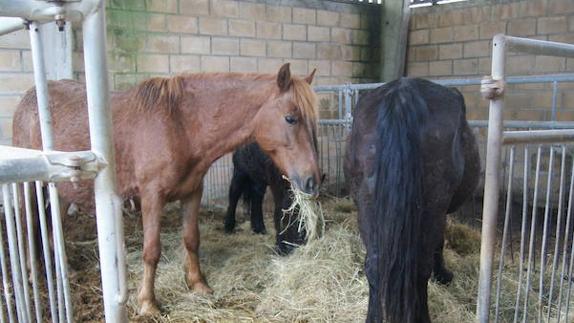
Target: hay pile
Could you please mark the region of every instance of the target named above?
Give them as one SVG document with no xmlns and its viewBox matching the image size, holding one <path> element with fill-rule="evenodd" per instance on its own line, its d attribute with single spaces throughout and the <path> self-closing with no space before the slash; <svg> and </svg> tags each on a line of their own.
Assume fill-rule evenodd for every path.
<svg viewBox="0 0 574 323">
<path fill-rule="evenodd" d="M 223 212 L 204 212 L 200 220 L 201 234 L 200 260 L 203 272 L 215 293 L 210 296 L 200 296 L 188 291 L 184 282 L 183 263 L 184 250 L 181 244 L 179 208 L 172 208 L 162 222 L 162 254 L 156 281 L 156 294 L 162 309 L 162 317 L 138 317 L 136 297 L 142 274 L 141 251 L 141 223 L 127 221 L 127 235 L 130 297 L 128 305 L 131 321 L 142 322 L 365 322 L 368 300 L 368 285 L 363 272 L 364 250 L 357 231 L 356 212 L 352 202 L 347 199 L 323 201 L 325 220 L 325 231 L 323 237 L 297 249 L 292 255 L 285 257 L 275 255 L 273 250 L 275 239 L 274 232 L 264 235 L 252 234 L 248 221 L 241 223 L 240 213 L 238 219 L 240 224 L 234 235 L 226 235 L 223 231 Z M 476 231 L 466 226 L 451 221 L 448 227 L 445 254 L 447 265 L 455 274 L 453 282 L 447 287 L 429 283 L 429 305 L 433 322 L 456 323 L 475 321 L 476 294 L 478 277 L 480 237 Z M 502 322 L 512 321 L 512 305 L 515 297 L 514 288 L 503 293 L 501 306 Z M 93 303 L 76 304 L 75 311 L 81 313 L 84 305 L 90 307 L 89 316 L 75 317 L 79 321 L 99 321 L 101 317 L 94 316 Z M 505 274 L 502 281 L 507 285 L 516 284 L 515 276 Z M 90 289 L 96 296 L 82 295 L 82 299 L 97 300 L 98 285 Z M 98 275 L 97 267 L 84 264 L 85 268 L 91 268 L 93 275 Z M 267 228 L 272 228 L 272 219 L 266 215 Z M 83 293 L 89 289 L 84 286 Z"/>
</svg>

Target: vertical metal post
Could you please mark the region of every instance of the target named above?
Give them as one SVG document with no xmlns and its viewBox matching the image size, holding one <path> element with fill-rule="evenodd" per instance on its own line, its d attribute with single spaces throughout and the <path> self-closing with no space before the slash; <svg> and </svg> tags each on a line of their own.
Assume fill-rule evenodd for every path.
<svg viewBox="0 0 574 323">
<path fill-rule="evenodd" d="M 558 83 L 557 81 L 553 81 L 552 84 L 552 96 L 551 115 L 551 121 L 556 121 L 557 119 L 557 101 L 558 87 Z"/>
<path fill-rule="evenodd" d="M 48 89 L 46 75 L 46 69 L 43 54 L 43 46 L 38 24 L 32 21 L 29 25 L 29 30 L 34 73 L 34 77 L 36 92 L 39 117 L 42 140 L 42 145 L 44 150 L 53 150 L 53 140 L 51 115 L 49 109 L 49 104 Z"/>
<path fill-rule="evenodd" d="M 479 289 L 478 293 L 477 314 L 480 322 L 487 323 L 489 320 L 489 309 L 491 289 L 491 282 L 496 234 L 496 225 L 498 213 L 499 190 L 501 146 L 502 142 L 503 119 L 504 97 L 498 97 L 490 101 L 489 114 L 489 122 L 487 142 L 487 158 L 486 163 L 484 197 L 480 260 Z M 491 73 L 494 80 L 504 80 L 505 52 L 505 41 L 504 36 L 498 35 L 493 38 L 492 70 Z"/>
<path fill-rule="evenodd" d="M 109 91 L 107 69 L 104 0 L 96 11 L 87 16 L 83 24 L 87 98 L 89 114 L 89 121 L 91 144 L 92 151 L 105 160 L 108 164 L 97 176 L 94 181 L 100 263 L 104 301 L 105 319 L 109 322 L 127 322 L 127 315 L 125 304 L 127 298 L 125 252 L 121 206 L 121 201 L 116 192 L 115 167 L 115 161 L 112 134 L 112 119 L 109 101 Z"/>
</svg>

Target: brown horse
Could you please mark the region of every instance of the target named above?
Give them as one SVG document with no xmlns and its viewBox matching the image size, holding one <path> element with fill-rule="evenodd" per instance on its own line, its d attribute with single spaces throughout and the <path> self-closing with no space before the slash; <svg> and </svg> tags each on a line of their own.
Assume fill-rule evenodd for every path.
<svg viewBox="0 0 574 323">
<path fill-rule="evenodd" d="M 160 241 L 160 221 L 166 202 L 181 200 L 183 207 L 183 241 L 187 251 L 185 277 L 188 288 L 201 293 L 212 293 L 201 272 L 198 257 L 199 240 L 198 220 L 203 178 L 211 164 L 220 157 L 242 144 L 255 141 L 267 153 L 284 174 L 291 178 L 295 186 L 306 192 L 317 194 L 319 179 L 317 157 L 314 147 L 317 117 L 317 99 L 310 86 L 315 71 L 304 79 L 291 76 L 289 64 L 284 64 L 276 75 L 224 73 L 214 74 L 179 75 L 169 78 L 154 78 L 144 81 L 131 90 L 113 93 L 111 98 L 118 192 L 124 198 L 134 198 L 141 201 L 144 234 L 143 251 L 144 272 L 142 285 L 138 297 L 141 314 L 154 314 L 159 312 L 154 292 L 155 273 L 161 250 Z M 56 149 L 64 151 L 85 150 L 90 149 L 85 84 L 68 80 L 49 83 L 50 103 Z M 35 90 L 30 89 L 17 108 L 14 119 L 14 145 L 38 149 L 42 146 L 37 114 Z M 77 189 L 68 184 L 60 184 L 60 192 L 64 207 L 73 201 L 85 211 L 94 211 L 93 190 L 89 183 L 81 183 Z"/>
</svg>

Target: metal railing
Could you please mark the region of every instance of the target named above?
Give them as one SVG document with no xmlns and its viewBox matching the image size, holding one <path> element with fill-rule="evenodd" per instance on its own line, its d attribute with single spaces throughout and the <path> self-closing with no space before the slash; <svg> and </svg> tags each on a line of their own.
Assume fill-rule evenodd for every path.
<svg viewBox="0 0 574 323">
<path fill-rule="evenodd" d="M 491 305 L 494 258 L 497 241 L 497 230 L 500 194 L 501 190 L 501 160 L 504 144 L 534 144 L 537 150 L 533 198 L 528 195 L 531 156 L 527 145 L 524 152 L 521 231 L 520 240 L 520 260 L 518 268 L 513 271 L 504 264 L 506 258 L 511 212 L 512 184 L 515 180 L 514 173 L 516 148 L 510 148 L 507 194 L 507 202 L 505 206 L 505 217 L 498 272 L 494 316 L 496 322 L 501 314 L 500 303 L 501 284 L 505 273 L 510 272 L 511 277 L 518 276 L 515 287 L 516 299 L 513 309 L 513 322 L 533 320 L 540 322 L 544 319 L 571 322 L 572 318 L 567 317 L 570 303 L 571 279 L 572 268 L 571 261 L 566 259 L 569 238 L 571 233 L 570 218 L 572 199 L 569 199 L 566 225 L 562 227 L 564 207 L 563 198 L 566 193 L 564 182 L 568 151 L 566 146 L 558 146 L 561 156 L 560 171 L 559 200 L 555 225 L 557 229 L 553 237 L 549 229 L 552 223 L 550 219 L 555 210 L 550 207 L 551 199 L 555 152 L 552 144 L 571 142 L 574 134 L 572 130 L 553 130 L 521 132 L 505 131 L 503 119 L 505 83 L 506 78 L 504 69 L 507 51 L 521 52 L 529 54 L 574 57 L 574 45 L 512 37 L 503 35 L 496 35 L 493 40 L 492 75 L 483 81 L 481 91 L 485 97 L 490 100 L 483 209 L 481 239 L 480 270 L 477 315 L 480 322 L 489 322 L 492 309 Z M 537 225 L 539 193 L 543 184 L 540 177 L 542 163 L 547 163 L 544 217 L 541 238 L 539 224 Z M 558 265 L 562 267 L 560 278 L 556 274 Z M 548 150 L 548 158 L 542 156 L 543 149 Z M 564 257 L 560 258 L 562 238 Z M 564 295 L 565 312 L 563 313 L 562 303 Z M 538 285 L 533 282 L 538 274 Z M 570 192 L 571 197 L 573 184 L 571 179 Z M 540 254 L 537 264 L 535 254 Z M 569 261 L 569 271 L 564 270 Z M 540 144 L 550 143 L 546 148 Z M 559 295 L 554 295 L 557 286 Z M 528 319 L 529 314 L 537 317 Z M 531 213 L 527 212 L 532 203 Z M 569 282 L 563 285 L 564 278 Z M 526 278 L 522 273 L 526 269 Z M 510 258 L 515 255 L 510 251 Z M 552 242 L 555 247 L 552 252 Z M 524 256 L 528 252 L 527 260 Z"/>
<path fill-rule="evenodd" d="M 5 322 L 7 312 L 9 322 L 73 322 L 73 315 L 65 249 L 56 181 L 75 181 L 88 178 L 94 178 L 99 255 L 105 317 L 107 322 L 127 322 L 125 303 L 127 299 L 126 270 L 121 201 L 115 191 L 115 165 L 112 141 L 106 54 L 105 0 L 66 1 L 14 0 L 0 0 L 0 16 L 7 16 L 0 18 L 0 35 L 27 27 L 30 37 L 43 151 L 39 151 L 10 147 L 0 147 L 0 182 L 2 190 L 9 259 L 5 255 L 4 237 L 0 231 L 0 260 L 4 298 L 0 303 L 0 321 Z M 38 25 L 49 21 L 56 21 L 60 27 L 67 22 L 76 21 L 82 22 L 85 67 L 91 150 L 84 152 L 54 152 L 53 136 L 42 41 Z M 51 221 L 49 225 L 43 192 L 46 184 L 49 198 Z M 41 250 L 35 248 L 36 233 L 32 228 L 39 221 Z M 48 300 L 45 305 L 40 295 L 40 288 L 47 288 Z M 40 254 L 42 254 L 44 273 L 40 272 Z M 30 292 L 28 277 L 32 278 L 32 296 Z M 44 305 L 48 307 L 48 311 L 43 310 Z"/>
</svg>

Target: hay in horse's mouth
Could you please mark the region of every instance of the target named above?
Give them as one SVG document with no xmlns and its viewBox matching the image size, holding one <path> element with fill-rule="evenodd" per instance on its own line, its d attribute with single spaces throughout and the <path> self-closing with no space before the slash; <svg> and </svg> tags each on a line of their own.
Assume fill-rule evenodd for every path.
<svg viewBox="0 0 574 323">
<path fill-rule="evenodd" d="M 325 224 L 323 210 L 317 197 L 311 194 L 306 193 L 296 188 L 290 180 L 285 176 L 282 177 L 291 184 L 290 192 L 292 199 L 292 203 L 288 208 L 283 210 L 283 217 L 289 216 L 289 225 L 287 226 L 293 225 L 292 220 L 294 219 L 298 220 L 298 233 L 304 231 L 307 241 L 315 240 L 323 235 L 325 228 Z"/>
</svg>

